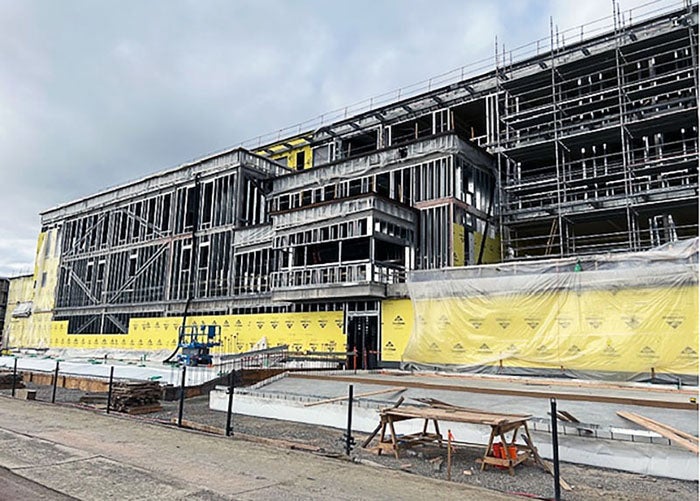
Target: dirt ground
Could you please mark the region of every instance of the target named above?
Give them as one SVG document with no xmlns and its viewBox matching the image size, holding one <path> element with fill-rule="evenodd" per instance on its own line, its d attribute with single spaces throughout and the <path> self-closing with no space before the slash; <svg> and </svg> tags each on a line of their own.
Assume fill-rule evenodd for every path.
<svg viewBox="0 0 700 501">
<path fill-rule="evenodd" d="M 698 483 L 659 478 L 606 469 L 562 463 L 561 476 L 574 487 L 573 492 L 562 491 L 563 499 L 575 501 L 593 499 L 632 500 L 656 500 L 670 498 L 677 500 L 698 500 Z M 536 466 L 527 464 L 517 467 L 515 476 L 511 477 L 508 472 L 491 468 L 482 472 L 476 461 L 483 453 L 483 449 L 457 447 L 453 459 L 451 481 L 495 490 L 512 495 L 519 494 L 530 497 L 551 498 L 554 494 L 552 477 Z M 345 449 L 342 430 L 286 421 L 233 414 L 233 433 L 267 438 L 287 440 L 315 446 L 329 454 L 343 455 Z M 445 480 L 447 476 L 446 453 L 444 448 L 430 447 L 421 447 L 406 451 L 399 460 L 387 455 L 378 456 L 358 448 L 366 436 L 358 433 L 355 439 L 358 445 L 352 454 L 356 461 L 376 466 L 399 470 L 422 476 Z M 183 419 L 223 429 L 226 424 L 226 413 L 208 409 L 208 397 L 196 397 L 185 401 Z M 178 415 L 178 402 L 163 402 L 163 411 L 139 417 L 139 420 L 169 422 Z M 76 390 L 67 390 L 58 388 L 56 402 L 77 403 L 83 392 Z M 38 400 L 51 400 L 51 387 L 36 387 Z"/>
</svg>

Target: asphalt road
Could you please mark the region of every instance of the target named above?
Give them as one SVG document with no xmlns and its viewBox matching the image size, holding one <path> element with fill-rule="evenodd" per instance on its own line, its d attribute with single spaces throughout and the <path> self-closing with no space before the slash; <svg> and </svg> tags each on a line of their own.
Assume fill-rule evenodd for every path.
<svg viewBox="0 0 700 501">
<path fill-rule="evenodd" d="M 504 500 L 510 496 L 477 487 L 431 479 L 398 471 L 373 467 L 229 438 L 212 436 L 124 418 L 38 402 L 21 401 L 0 396 L 0 467 L 11 471 L 9 489 L 15 489 L 20 499 L 67 499 L 54 496 L 60 493 L 80 500 L 173 500 L 180 499 L 217 501 L 221 500 L 276 499 L 294 500 L 443 499 Z M 31 489 L 49 488 L 48 494 L 32 495 Z M 5 498 L 0 490 L 0 499 L 13 499 L 11 490 Z"/>
</svg>

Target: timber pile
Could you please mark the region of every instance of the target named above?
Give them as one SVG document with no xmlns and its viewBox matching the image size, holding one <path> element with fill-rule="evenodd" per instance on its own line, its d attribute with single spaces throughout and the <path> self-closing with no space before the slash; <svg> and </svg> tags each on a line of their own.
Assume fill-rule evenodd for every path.
<svg viewBox="0 0 700 501">
<path fill-rule="evenodd" d="M 13 372 L 0 372 L 0 389 L 11 389 L 13 385 Z M 15 383 L 15 388 L 17 389 L 24 388 L 23 379 L 23 374 L 19 371 L 16 376 Z"/>
<path fill-rule="evenodd" d="M 118 412 L 122 412 L 130 414 L 142 414 L 161 411 L 162 409 L 160 403 L 162 395 L 162 391 L 159 382 L 125 382 L 123 383 L 115 383 L 113 387 L 112 400 L 110 408 Z"/>
</svg>

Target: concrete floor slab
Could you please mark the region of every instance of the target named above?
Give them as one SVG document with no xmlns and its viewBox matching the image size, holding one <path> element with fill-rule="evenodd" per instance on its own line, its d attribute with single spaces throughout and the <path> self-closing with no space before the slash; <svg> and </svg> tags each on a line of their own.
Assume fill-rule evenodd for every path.
<svg viewBox="0 0 700 501">
<path fill-rule="evenodd" d="M 697 437 L 698 431 L 698 411 L 575 400 L 559 400 L 557 409 L 565 410 L 594 429 L 592 437 L 568 425 L 560 427 L 560 457 L 565 461 L 660 476 L 690 480 L 698 480 L 698 456 L 672 445 L 668 439 L 642 429 L 618 416 L 617 412 L 621 410 L 634 412 L 668 424 Z M 319 400 L 348 395 L 348 383 L 353 383 L 355 394 L 402 386 L 402 382 L 441 381 L 433 376 L 422 379 L 420 375 L 405 376 L 370 374 L 376 384 L 356 383 L 364 375 L 359 373 L 341 377 L 327 377 L 317 374 L 311 379 L 292 374 L 237 391 L 234 404 L 237 413 L 344 428 L 347 414 L 346 401 L 310 406 L 305 405 Z M 552 450 L 549 444 L 550 422 L 550 403 L 548 398 L 497 394 L 498 388 L 528 386 L 527 382 L 475 380 L 447 377 L 449 390 L 434 383 L 431 387 L 407 387 L 404 392 L 369 396 L 354 403 L 353 430 L 371 432 L 379 422 L 378 409 L 392 405 L 402 395 L 408 404 L 421 405 L 415 399 L 432 398 L 460 406 L 502 413 L 524 413 L 533 415 L 530 428 L 543 457 L 552 457 Z M 485 445 L 490 431 L 488 427 L 458 423 L 441 423 L 441 427 L 450 426 L 457 440 Z M 226 409 L 227 399 L 224 389 L 210 393 L 210 408 L 222 411 Z M 401 434 L 415 433 L 422 429 L 422 423 L 416 420 L 397 423 L 397 432 Z M 644 387 L 636 385 L 632 388 L 604 388 L 608 395 L 622 394 L 645 395 Z M 562 388 L 573 395 L 578 387 L 574 385 L 546 385 L 556 393 Z M 667 393 L 650 387 L 656 401 L 663 402 Z M 471 392 L 476 383 L 482 388 L 491 384 L 492 393 Z M 688 393 L 670 392 L 671 399 L 688 398 Z M 595 387 L 587 386 L 581 392 L 595 397 Z"/>
</svg>

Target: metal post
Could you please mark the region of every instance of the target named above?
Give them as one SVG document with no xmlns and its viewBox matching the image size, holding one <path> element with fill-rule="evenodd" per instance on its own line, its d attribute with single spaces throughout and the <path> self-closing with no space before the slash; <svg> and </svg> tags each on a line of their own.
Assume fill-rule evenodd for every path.
<svg viewBox="0 0 700 501">
<path fill-rule="evenodd" d="M 230 374 L 228 401 L 227 411 L 226 432 L 226 436 L 233 436 L 232 421 L 232 416 L 233 400 L 235 384 L 235 372 L 233 369 Z"/>
<path fill-rule="evenodd" d="M 108 394 L 106 412 L 108 414 L 110 413 L 111 399 L 112 398 L 113 382 L 114 370 L 114 366 L 111 366 L 110 369 L 109 383 L 108 390 Z"/>
<path fill-rule="evenodd" d="M 15 397 L 16 391 L 17 370 L 18 360 L 15 356 L 14 361 L 13 371 L 12 388 L 12 397 Z"/>
<path fill-rule="evenodd" d="M 179 404 L 178 417 L 178 421 L 177 426 L 182 427 L 183 414 L 184 406 L 185 395 L 186 373 L 186 365 L 182 365 L 182 372 L 181 387 Z"/>
<path fill-rule="evenodd" d="M 558 438 L 557 419 L 557 414 L 556 399 L 552 398 L 550 400 L 551 407 L 552 431 L 553 467 L 554 465 L 554 478 L 555 500 L 560 501 L 561 499 L 560 477 L 559 464 Z"/>
<path fill-rule="evenodd" d="M 56 361 L 55 373 L 54 375 L 53 382 L 53 386 L 51 403 L 55 403 L 56 392 L 57 388 L 57 384 L 59 372 L 59 361 Z"/>
<path fill-rule="evenodd" d="M 349 385 L 348 406 L 347 427 L 345 439 L 346 443 L 346 455 L 350 455 L 352 447 L 354 440 L 352 436 L 352 414 L 353 392 L 353 385 Z"/>
</svg>

